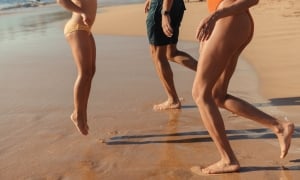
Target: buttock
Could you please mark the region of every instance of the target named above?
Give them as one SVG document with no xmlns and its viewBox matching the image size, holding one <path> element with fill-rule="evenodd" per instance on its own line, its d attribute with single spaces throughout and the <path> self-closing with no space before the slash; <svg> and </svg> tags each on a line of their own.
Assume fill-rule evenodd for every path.
<svg viewBox="0 0 300 180">
<path fill-rule="evenodd" d="M 89 26 L 84 24 L 80 24 L 71 20 L 67 22 L 64 29 L 64 34 L 66 35 L 75 31 L 85 31 L 89 33 L 90 33 L 90 28 Z"/>
<path fill-rule="evenodd" d="M 223 18 L 222 18 L 215 24 L 223 24 L 222 27 L 223 32 L 225 32 L 226 30 L 225 36 L 230 37 L 235 37 L 239 40 L 244 41 L 243 45 L 244 44 L 246 44 L 250 42 L 253 36 L 254 30 L 254 23 L 251 15 L 249 11 L 249 9 L 231 16 Z M 219 9 L 225 8 L 230 6 L 236 1 L 234 0 L 210 0 L 215 2 L 216 7 L 215 5 L 216 10 Z M 242 37 L 238 38 L 237 38 L 240 34 L 241 36 Z"/>
<path fill-rule="evenodd" d="M 236 15 L 220 19 L 216 24 L 214 29 L 211 35 L 208 40 L 204 42 L 201 46 L 201 53 L 205 52 L 209 54 L 213 57 L 216 56 L 221 57 L 225 60 L 234 54 L 240 54 L 245 47 L 249 44 L 253 36 L 254 31 L 254 24 L 250 13 L 248 11 Z M 214 47 L 212 48 L 207 48 L 208 47 Z"/>
</svg>

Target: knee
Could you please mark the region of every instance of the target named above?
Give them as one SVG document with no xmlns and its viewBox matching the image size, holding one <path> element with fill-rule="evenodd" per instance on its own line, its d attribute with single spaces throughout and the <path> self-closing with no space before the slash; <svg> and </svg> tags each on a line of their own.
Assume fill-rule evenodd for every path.
<svg viewBox="0 0 300 180">
<path fill-rule="evenodd" d="M 197 102 L 199 101 L 200 97 L 200 93 L 197 87 L 193 86 L 192 90 L 192 94 L 193 100 L 197 103 L 195 104 L 199 104 Z"/>
<path fill-rule="evenodd" d="M 221 108 L 224 108 L 225 107 L 224 103 L 225 104 L 226 97 L 226 93 L 225 95 L 221 93 L 213 92 L 213 98 L 216 105 Z"/>
<path fill-rule="evenodd" d="M 151 55 L 152 55 L 152 59 L 155 64 L 160 63 L 158 64 L 163 64 L 167 63 L 167 59 L 168 60 L 165 54 L 158 53 L 156 52 L 152 52 Z"/>
<path fill-rule="evenodd" d="M 174 57 L 175 59 L 176 55 L 177 57 L 180 51 L 175 47 L 177 46 L 171 46 L 169 47 L 168 48 L 166 54 L 166 58 L 170 61 L 174 61 Z"/>
<path fill-rule="evenodd" d="M 155 49 L 154 48 L 150 48 L 150 54 L 152 59 L 154 60 L 155 56 L 156 52 L 155 54 Z"/>
<path fill-rule="evenodd" d="M 194 85 L 192 89 L 192 95 L 193 99 L 197 105 L 197 106 L 201 106 L 206 103 L 207 99 L 208 98 L 206 98 L 208 93 L 205 93 L 205 91 L 206 91 L 204 87 L 199 87 L 201 86 Z"/>
<path fill-rule="evenodd" d="M 77 75 L 81 78 L 80 79 L 87 81 L 91 81 L 93 78 L 95 74 L 96 70 L 95 68 L 92 68 L 90 69 L 83 70 Z"/>
<path fill-rule="evenodd" d="M 154 62 L 161 61 L 161 56 L 157 51 L 155 48 L 151 48 L 150 51 L 151 57 Z"/>
<path fill-rule="evenodd" d="M 169 50 L 166 54 L 166 58 L 170 61 L 174 61 L 174 58 L 176 53 L 172 51 L 170 52 Z"/>
</svg>

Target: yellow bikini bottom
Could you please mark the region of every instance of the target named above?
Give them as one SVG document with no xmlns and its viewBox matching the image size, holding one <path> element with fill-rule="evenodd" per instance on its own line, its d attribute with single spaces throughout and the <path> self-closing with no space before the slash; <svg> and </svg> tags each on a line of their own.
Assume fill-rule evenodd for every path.
<svg viewBox="0 0 300 180">
<path fill-rule="evenodd" d="M 70 21 L 68 21 L 65 26 L 64 30 L 64 34 L 66 35 L 75 31 L 85 31 L 89 33 L 90 33 L 90 27 L 88 25 L 80 24 L 76 22 Z"/>
</svg>

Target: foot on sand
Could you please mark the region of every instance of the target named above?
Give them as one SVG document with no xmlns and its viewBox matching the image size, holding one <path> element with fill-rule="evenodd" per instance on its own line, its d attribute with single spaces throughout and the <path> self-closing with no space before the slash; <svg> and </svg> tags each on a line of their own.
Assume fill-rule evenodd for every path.
<svg viewBox="0 0 300 180">
<path fill-rule="evenodd" d="M 86 121 L 81 121 L 77 118 L 76 118 L 74 114 L 72 113 L 70 117 L 75 126 L 79 132 L 83 135 L 87 135 L 88 133 L 88 127 Z"/>
<path fill-rule="evenodd" d="M 153 110 L 157 111 L 162 110 L 175 109 L 179 109 L 181 108 L 181 104 L 180 101 L 176 102 L 173 102 L 168 100 L 160 104 L 158 104 L 153 106 Z"/>
<path fill-rule="evenodd" d="M 275 134 L 277 135 L 281 150 L 281 153 L 280 158 L 284 158 L 287 154 L 291 143 L 291 141 L 295 126 L 294 125 L 292 122 L 283 122 L 281 131 Z"/>
<path fill-rule="evenodd" d="M 217 174 L 224 173 L 230 173 L 239 171 L 240 167 L 239 163 L 233 163 L 229 164 L 222 162 L 224 161 L 220 161 L 216 163 L 209 166 L 205 168 L 202 168 L 198 166 L 195 166 L 191 168 L 191 171 L 196 174 L 201 175 Z"/>
</svg>

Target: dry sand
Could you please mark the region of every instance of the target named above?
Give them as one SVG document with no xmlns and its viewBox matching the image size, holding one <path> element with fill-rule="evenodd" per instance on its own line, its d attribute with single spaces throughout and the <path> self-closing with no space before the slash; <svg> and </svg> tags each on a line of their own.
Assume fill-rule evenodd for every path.
<svg viewBox="0 0 300 180">
<path fill-rule="evenodd" d="M 142 4 L 134 5 L 104 8 L 100 10 L 93 30 L 97 45 L 97 72 L 94 80 L 89 107 L 89 118 L 90 134 L 86 137 L 80 136 L 69 119 L 72 108 L 72 87 L 76 74 L 69 48 L 62 35 L 63 21 L 37 26 L 40 21 L 37 17 L 35 28 L 24 32 L 25 36 L 19 39 L 16 33 L 0 34 L 4 38 L 0 44 L 1 53 L 0 69 L 1 97 L 0 106 L 0 179 L 131 179 L 220 179 L 224 180 L 241 179 L 297 179 L 300 174 L 300 153 L 299 128 L 297 127 L 290 153 L 285 160 L 279 160 L 279 148 L 276 138 L 266 129 L 254 123 L 222 110 L 228 136 L 242 166 L 241 172 L 228 174 L 201 177 L 191 173 L 189 168 L 194 165 L 205 166 L 219 159 L 216 149 L 201 122 L 199 114 L 191 96 L 191 89 L 194 73 L 186 69 L 172 64 L 178 93 L 185 99 L 182 111 L 153 112 L 151 109 L 153 104 L 164 100 L 165 96 L 154 69 L 149 53 L 147 40 L 145 34 L 145 16 Z M 261 0 L 261 4 L 252 9 L 256 27 L 254 39 L 243 53 L 230 87 L 230 92 L 252 103 L 263 110 L 279 118 L 287 117 L 299 124 L 299 99 L 297 95 L 300 85 L 297 67 L 299 58 L 296 48 L 299 44 L 300 13 L 299 1 Z M 181 40 L 178 47 L 198 58 L 198 45 L 194 38 L 194 33 L 198 22 L 207 12 L 205 3 L 201 2 L 186 3 L 187 9 L 182 26 Z M 26 25 L 26 19 L 21 24 Z"/>
</svg>

